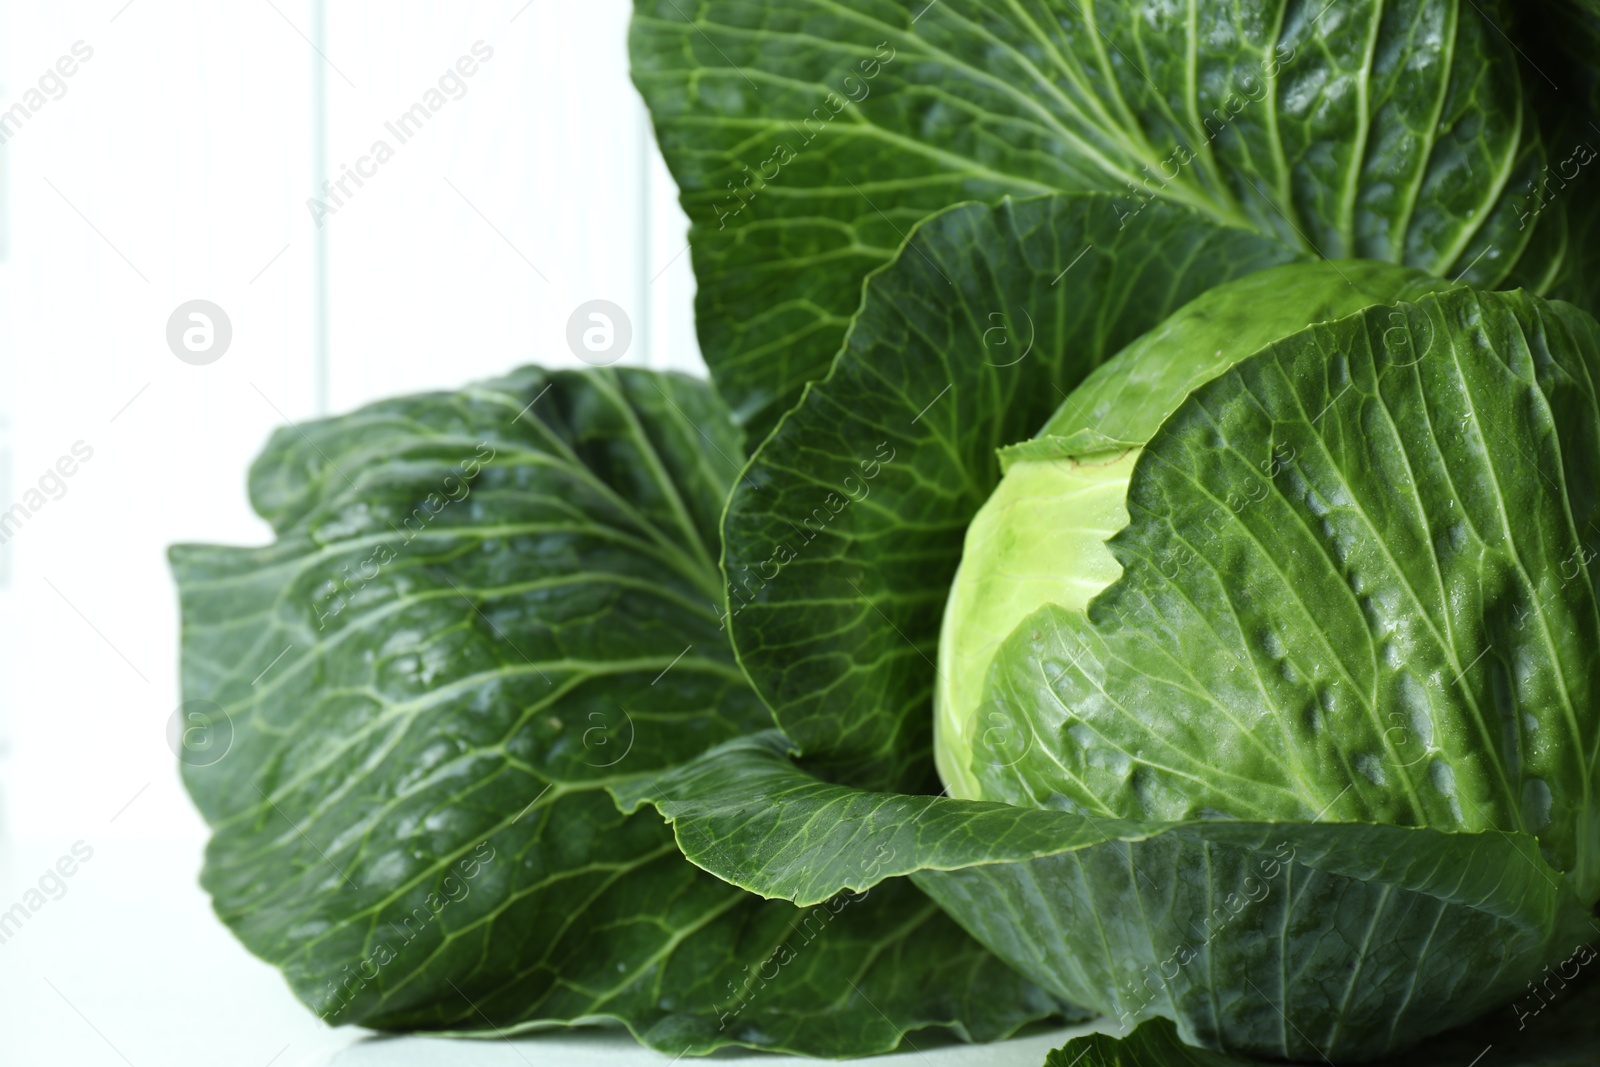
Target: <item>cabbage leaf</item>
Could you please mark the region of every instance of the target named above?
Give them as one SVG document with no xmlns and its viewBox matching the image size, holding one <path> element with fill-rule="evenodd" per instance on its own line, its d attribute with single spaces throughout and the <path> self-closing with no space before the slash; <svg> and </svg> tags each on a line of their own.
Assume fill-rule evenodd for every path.
<svg viewBox="0 0 1600 1067">
<path fill-rule="evenodd" d="M 251 473 L 252 501 L 277 534 L 267 547 L 176 546 L 171 553 L 182 605 L 186 785 L 213 830 L 201 879 L 221 919 L 326 1021 L 380 1028 L 504 1033 L 553 1024 L 615 1020 L 671 1056 L 734 1044 L 833 1057 L 891 1050 L 909 1030 L 937 1026 L 971 1040 L 994 1040 L 1062 1008 L 975 942 L 909 882 L 807 908 L 760 900 L 687 864 L 655 814 L 622 815 L 607 790 L 683 763 L 709 746 L 771 725 L 738 668 L 719 620 L 717 516 L 743 458 L 740 434 L 704 381 L 643 371 L 547 372 L 533 368 L 456 392 L 401 398 L 277 433 Z"/>
</svg>

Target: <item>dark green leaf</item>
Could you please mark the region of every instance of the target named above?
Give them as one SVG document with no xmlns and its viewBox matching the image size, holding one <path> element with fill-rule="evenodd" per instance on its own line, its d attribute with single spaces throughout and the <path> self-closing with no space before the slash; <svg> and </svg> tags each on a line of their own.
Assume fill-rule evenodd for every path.
<svg viewBox="0 0 1600 1067">
<path fill-rule="evenodd" d="M 1188 1045 L 1179 1039 L 1174 1025 L 1168 1019 L 1153 1019 L 1140 1025 L 1123 1039 L 1108 1034 L 1096 1033 L 1076 1038 L 1046 1056 L 1044 1067 L 1249 1067 L 1254 1061 Z"/>
<path fill-rule="evenodd" d="M 605 788 L 655 774 L 771 721 L 739 672 L 718 616 L 717 519 L 743 456 L 738 431 L 704 382 L 638 371 L 551 373 L 531 369 L 457 393 L 409 397 L 277 434 L 252 474 L 252 499 L 278 535 L 266 548 L 178 547 L 172 553 L 182 598 L 184 691 L 192 718 L 183 777 L 214 832 L 202 880 L 222 918 L 251 950 L 282 969 L 297 994 L 328 1021 L 391 1029 L 506 1030 L 584 1020 L 619 1019 L 644 1041 L 673 1055 L 735 1044 L 836 1057 L 892 1050 L 907 1030 L 935 1026 L 983 1041 L 1056 1011 L 1055 1001 L 992 957 L 907 882 L 807 910 L 754 898 L 687 864 L 654 814 L 621 815 Z"/>
<path fill-rule="evenodd" d="M 1588 970 L 1597 953 L 1585 944 L 1559 963 L 1534 991 L 1462 1028 L 1443 1034 L 1404 1054 L 1375 1062 L 1375 1067 L 1593 1067 L 1600 1055 L 1600 1011 L 1596 1011 L 1599 988 Z M 1171 1021 L 1159 1019 L 1146 1022 L 1124 1038 L 1097 1033 L 1074 1039 L 1048 1055 L 1044 1067 L 1264 1067 L 1260 1061 L 1199 1049 L 1181 1042 Z"/>
<path fill-rule="evenodd" d="M 760 449 L 730 498 L 724 533 L 732 633 L 741 661 L 782 727 L 809 758 L 827 761 L 838 776 L 873 786 L 913 788 L 928 784 L 932 685 L 941 614 L 968 522 L 992 491 L 1000 474 L 995 449 L 1032 435 L 1086 372 L 1211 285 L 1290 259 L 1290 252 L 1273 239 L 1209 224 L 1188 210 L 1159 203 L 1124 221 L 1113 198 L 1097 195 L 1063 195 L 951 209 L 922 225 L 899 260 L 869 280 L 863 305 L 836 365 Z"/>
<path fill-rule="evenodd" d="M 973 767 L 989 799 L 1086 811 L 1100 817 L 1160 821 L 1205 817 L 1294 821 L 1320 817 L 1456 831 L 1513 830 L 1532 834 L 1585 901 L 1600 897 L 1600 799 L 1592 784 L 1599 769 L 1600 615 L 1593 561 L 1600 552 L 1600 396 L 1600 328 L 1587 314 L 1533 297 L 1457 290 L 1319 325 L 1277 343 L 1194 391 L 1143 451 L 1128 492 L 1129 526 L 1109 542 L 1123 575 L 1082 613 L 1047 606 L 1017 627 L 995 656 L 985 696 L 1032 745 L 974 746 Z"/>
<path fill-rule="evenodd" d="M 630 795 L 657 801 L 693 861 L 758 892 L 806 900 L 907 872 L 986 945 L 1058 995 L 1123 1019 L 1167 1014 L 1186 1041 L 1263 1057 L 1362 1059 L 1397 1051 L 1509 999 L 1594 932 L 1589 910 L 1600 890 L 1600 812 L 1596 812 L 1600 620 L 1592 561 L 1599 555 L 1600 325 L 1567 304 L 1457 289 L 1311 327 L 1242 360 L 1189 395 L 1140 454 L 1127 497 L 1131 524 L 1111 542 L 1123 575 L 1082 614 L 1047 606 L 1019 624 L 995 658 L 988 694 L 1029 744 L 976 744 L 973 768 L 995 805 L 859 792 L 784 766 L 782 740 L 736 742 Z M 866 389 L 836 399 L 837 423 L 867 408 Z"/>
<path fill-rule="evenodd" d="M 766 895 L 808 902 L 907 873 L 982 942 L 1056 994 L 1125 1023 L 1154 1015 L 1174 1017 L 1187 1041 L 1286 1058 L 1368 1059 L 1475 1016 L 1521 992 L 1525 981 L 1597 932 L 1567 883 L 1543 861 L 1533 838 L 1516 833 L 1448 834 L 1426 829 L 1346 823 L 1201 821 L 1142 825 L 1065 812 L 945 798 L 873 793 L 820 781 L 787 761 L 780 736 L 735 741 L 630 793 L 630 801 L 652 800 L 669 821 L 686 856 L 722 877 Z"/>
<path fill-rule="evenodd" d="M 753 431 L 763 434 L 832 360 L 859 301 L 862 277 L 891 258 L 917 220 L 954 203 L 1057 191 L 1111 192 L 1129 216 L 1153 199 L 1188 206 L 1215 222 L 1266 234 L 1293 252 L 1395 261 L 1480 284 L 1546 284 L 1561 271 L 1560 242 L 1544 241 L 1533 263 L 1521 255 L 1537 229 L 1562 230 L 1561 204 L 1534 226 L 1521 226 L 1515 193 L 1546 161 L 1499 4 L 1484 0 L 1343 0 L 1328 4 L 1270 0 L 1195 5 L 1066 0 L 861 0 L 846 5 L 829 0 L 637 0 L 631 38 L 633 70 L 690 218 L 701 344 L 718 387 Z"/>
</svg>

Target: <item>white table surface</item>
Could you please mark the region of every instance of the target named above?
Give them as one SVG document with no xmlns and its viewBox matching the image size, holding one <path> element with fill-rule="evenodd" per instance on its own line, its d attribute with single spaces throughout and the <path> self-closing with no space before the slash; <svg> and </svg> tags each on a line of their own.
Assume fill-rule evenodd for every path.
<svg viewBox="0 0 1600 1067">
<path fill-rule="evenodd" d="M 0 947 L 0 1063 L 7 1067 L 187 1067 L 193 1065 L 244 1067 L 423 1067 L 569 1064 L 584 1067 L 666 1067 L 673 1059 L 640 1047 L 622 1030 L 551 1031 L 512 1040 L 455 1040 L 414 1037 L 382 1037 L 350 1028 L 329 1028 L 295 1000 L 275 970 L 248 954 L 211 912 L 208 900 L 196 883 L 201 847 L 193 841 L 111 839 L 88 843 L 95 855 L 67 880 L 67 893 L 47 904 Z M 1084 1029 L 1051 1029 L 990 1046 L 930 1045 L 864 1061 L 888 1067 L 1039 1067 L 1046 1053 Z M 0 911 L 11 907 L 73 841 L 0 842 Z M 809 1062 L 755 1053 L 721 1052 L 707 1061 L 721 1067 Z"/>
</svg>

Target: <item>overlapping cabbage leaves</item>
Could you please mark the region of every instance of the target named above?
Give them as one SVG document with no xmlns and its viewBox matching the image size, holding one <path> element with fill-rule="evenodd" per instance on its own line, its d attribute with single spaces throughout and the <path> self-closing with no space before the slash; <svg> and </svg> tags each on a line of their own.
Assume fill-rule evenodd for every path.
<svg viewBox="0 0 1600 1067">
<path fill-rule="evenodd" d="M 632 33 L 633 70 L 690 218 L 700 340 L 715 382 L 741 421 L 762 435 L 832 360 L 860 298 L 860 280 L 892 257 L 917 220 L 956 202 L 1064 191 L 1104 191 L 1131 217 L 1157 202 L 1185 205 L 1211 221 L 1264 234 L 1293 254 L 1390 260 L 1485 286 L 1555 287 L 1568 268 L 1567 197 L 1534 208 L 1524 189 L 1568 146 L 1546 144 L 1524 83 L 1545 75 L 1523 69 L 1506 6 L 1491 0 L 1363 0 L 1164 4 L 1062 0 L 863 0 L 846 4 L 830 0 L 637 0 Z"/>
<path fill-rule="evenodd" d="M 1600 1014 L 1593 1012 L 1594 980 L 1583 972 L 1597 955 L 1592 951 L 1575 951 L 1545 978 L 1538 990 L 1504 1012 L 1431 1041 L 1399 1057 L 1380 1062 L 1382 1067 L 1591 1067 L 1600 1038 Z M 1142 1025 L 1123 1040 L 1106 1034 L 1092 1034 L 1072 1040 L 1048 1056 L 1044 1067 L 1254 1067 L 1255 1061 L 1195 1048 L 1180 1041 L 1170 1023 L 1162 1019 Z"/>
<path fill-rule="evenodd" d="M 1006 805 L 870 792 L 828 783 L 784 760 L 785 738 L 735 742 L 627 796 L 657 802 L 693 861 L 756 892 L 804 901 L 907 873 L 984 942 L 1053 992 L 1125 1020 L 1167 1015 L 1185 1040 L 1262 1057 L 1364 1059 L 1392 1052 L 1504 1002 L 1595 934 L 1597 675 L 1590 651 L 1600 639 L 1592 562 L 1600 552 L 1593 471 L 1600 468 L 1600 326 L 1570 305 L 1459 289 L 1311 328 L 1244 360 L 1190 395 L 1143 452 L 1129 491 L 1130 526 L 1111 543 L 1124 575 L 1081 616 L 1044 608 L 1017 627 L 989 675 L 1031 747 L 997 740 L 976 768 Z M 826 398 L 845 360 L 788 421 L 817 403 L 854 411 L 862 427 L 892 425 L 908 402 L 892 385 Z M 923 314 L 930 337 L 966 312 L 950 305 Z M 923 484 L 961 460 L 947 451 L 914 472 Z M 787 470 L 781 430 L 754 459 Z M 788 610 L 802 616 L 836 610 L 817 593 Z M 832 564 L 843 582 L 873 565 L 859 556 Z M 730 559 L 740 535 L 729 516 Z"/>
<path fill-rule="evenodd" d="M 727 409 L 703 386 L 671 375 L 525 372 L 456 394 L 405 399 L 278 435 L 254 473 L 253 498 L 278 535 L 265 549 L 180 548 L 173 553 L 184 605 L 184 694 L 231 744 L 222 760 L 186 759 L 185 780 L 214 831 L 204 879 L 224 920 L 327 1018 L 380 1027 L 502 1031 L 609 1017 L 670 1054 L 736 1044 L 828 1055 L 882 1052 L 925 1025 L 984 1040 L 1060 1010 L 1061 996 L 1128 1018 L 1166 1010 L 1196 1039 L 1237 1026 L 1277 1053 L 1306 1051 L 1256 997 L 1208 977 L 1150 983 L 1171 955 L 1135 920 L 1081 954 L 1067 906 L 1090 925 L 1161 886 L 1171 907 L 1220 891 L 1226 924 L 1301 919 L 1330 938 L 1390 928 L 1402 936 L 1365 957 L 1436 995 L 1450 968 L 1423 966 L 1406 908 L 1450 924 L 1434 958 L 1480 969 L 1553 957 L 1584 914 L 1565 865 L 1581 848 L 1542 851 L 1532 822 L 1502 836 L 1371 825 L 1352 841 L 1317 821 L 1160 822 L 853 791 L 812 776 L 877 788 L 932 788 L 928 717 L 938 619 L 967 522 L 999 478 L 995 449 L 1029 436 L 1083 375 L 1208 286 L 1287 261 L 1359 254 L 1473 282 L 1582 296 L 1594 291 L 1597 197 L 1528 197 L 1589 117 L 1565 111 L 1554 133 L 1504 5 L 1453 0 L 1164 6 L 1050 1 L 635 0 L 633 68 L 690 215 L 702 345 Z M 1516 441 L 1551 485 L 1587 491 L 1580 467 L 1555 466 L 1532 421 Z M 1525 661 L 1488 658 L 1453 683 L 1500 695 Z M 1383 1043 L 1366 1024 L 1304 1044 L 1361 1050 Z M 728 882 L 817 906 L 758 900 L 683 862 L 677 847 Z M 1220 970 L 1269 950 L 1232 940 L 1215 948 Z M 1257 902 L 1244 879 L 1265 864 L 1280 887 Z M 1021 971 L 1022 979 L 931 903 L 929 893 Z M 746 471 L 738 424 L 769 441 Z M 649 799 L 677 820 L 671 835 L 640 805 Z M 1180 886 L 1180 857 L 1208 873 Z M 1337 407 L 1322 422 L 1357 432 Z M 1473 1011 L 1469 997 L 1431 1023 Z M 717 521 L 731 490 L 724 546 Z"/>
<path fill-rule="evenodd" d="M 734 662 L 720 618 L 717 517 L 743 457 L 738 431 L 704 382 L 645 371 L 546 372 L 532 368 L 458 392 L 401 398 L 276 434 L 251 474 L 252 501 L 277 534 L 265 548 L 181 546 L 172 551 L 183 611 L 183 689 L 195 733 L 183 777 L 213 832 L 202 880 L 222 918 L 254 953 L 282 968 L 295 993 L 327 1021 L 383 1028 L 504 1032 L 557 1023 L 620 1019 L 643 1041 L 673 1055 L 736 1044 L 826 1056 L 892 1050 L 906 1031 L 941 1026 L 971 1040 L 997 1039 L 1061 1006 L 996 959 L 907 882 L 806 909 L 758 899 L 687 864 L 655 814 L 622 816 L 606 789 L 662 771 L 771 722 Z"/>
<path fill-rule="evenodd" d="M 880 0 L 847 6 L 823 0 L 777 5 L 758 0 L 637 0 L 632 33 L 633 69 L 690 217 L 701 343 L 716 386 L 757 439 L 775 426 L 806 384 L 861 364 L 863 278 L 893 257 L 920 220 L 956 202 L 1094 189 L 1107 197 L 1101 251 L 1123 227 L 1148 218 L 1202 220 L 1236 244 L 1254 234 L 1249 269 L 1289 259 L 1352 256 L 1399 262 L 1482 287 L 1517 286 L 1587 298 L 1596 285 L 1600 198 L 1549 184 L 1549 175 L 1576 167 L 1577 134 L 1592 117 L 1553 107 L 1545 79 L 1525 58 L 1504 5 L 1453 0 L 1321 4 L 1271 0 L 1225 5 L 1078 4 L 1075 0 Z M 885 518 L 850 546 L 834 535 L 803 551 L 771 531 L 747 555 L 738 536 L 729 553 L 736 642 L 758 692 L 773 709 L 833 707 L 835 721 L 794 735 L 811 756 L 833 758 L 849 747 L 888 754 L 889 766 L 841 766 L 839 773 L 878 785 L 908 785 L 922 761 L 923 725 L 912 721 L 896 746 L 855 738 L 882 703 L 906 720 L 926 719 L 929 682 L 919 665 L 937 640 L 938 613 L 971 508 L 884 495 L 885 505 L 909 507 L 908 522 Z M 815 491 L 816 500 L 785 518 L 822 509 L 851 464 L 873 464 L 898 446 L 889 433 L 843 450 L 828 425 L 799 409 L 784 428 L 794 454 L 756 467 L 732 505 L 731 522 L 775 525 L 776 494 Z M 1128 331 L 1092 341 L 1091 365 L 1150 326 L 1194 292 L 1242 272 L 1223 266 L 1174 299 L 1120 262 L 1095 318 Z M 819 628 L 803 628 L 782 605 L 810 599 L 826 554 L 865 564 L 850 577 L 878 608 L 856 619 L 843 601 Z M 983 295 L 970 309 L 986 346 L 1015 335 L 1014 356 L 1033 335 L 1033 300 L 1058 301 L 1061 287 L 1042 284 L 1006 307 Z M 961 447 L 993 448 L 1030 436 L 1062 396 L 1020 386 L 1021 405 Z M 1057 272 L 1097 267 L 1094 237 L 1050 251 Z M 927 301 L 960 300 L 949 264 L 912 280 Z M 930 390 L 906 421 L 950 381 L 944 402 L 985 404 L 930 367 Z M 991 467 L 964 460 L 962 492 L 982 499 Z M 1207 237 L 1173 237 L 1179 275 L 1187 248 Z M 1021 218 L 1017 247 L 1043 221 Z M 899 568 L 867 563 L 880 552 L 899 556 Z M 831 478 L 812 472 L 819 452 Z M 838 569 L 826 596 L 841 597 Z"/>
<path fill-rule="evenodd" d="M 1191 391 L 1262 347 L 1314 323 L 1341 318 L 1372 305 L 1403 301 L 1458 284 L 1377 260 L 1296 262 L 1260 271 L 1210 289 L 1135 341 L 1078 385 L 1034 437 L 1000 450 L 1003 477 L 970 523 L 941 622 L 934 711 L 935 761 L 949 795 L 973 799 L 1001 799 L 1013 795 L 1014 781 L 991 795 L 971 768 L 973 745 L 984 735 L 1010 738 L 1018 767 L 1031 751 L 1021 726 L 1029 710 L 1014 708 L 984 692 L 989 667 L 1017 624 L 1045 604 L 1080 614 L 1122 571 L 1106 544 L 1128 522 L 1127 486 L 1146 443 Z M 1268 467 L 1293 459 L 1292 447 L 1280 442 Z M 1050 795 L 1044 780 L 1033 782 L 1034 794 Z M 1033 774 L 1044 768 L 1036 758 L 1027 767 Z M 1182 555 L 1165 566 L 1183 565 Z"/>
<path fill-rule="evenodd" d="M 867 282 L 865 302 L 831 371 L 781 423 L 732 490 L 725 525 L 730 628 L 743 666 L 783 729 L 813 759 L 844 780 L 880 786 L 931 786 L 931 706 L 939 623 L 967 525 L 1000 477 L 995 449 L 1031 436 L 1089 370 L 1212 285 L 1294 258 L 1282 245 L 1258 234 L 1209 224 L 1189 210 L 1158 203 L 1126 221 L 1113 197 L 1082 193 L 954 208 L 918 227 L 902 257 Z"/>
<path fill-rule="evenodd" d="M 1044 610 L 1017 629 L 991 675 L 1032 745 L 990 736 L 986 770 L 1005 806 L 850 789 L 815 775 L 879 784 L 916 770 L 893 759 L 925 720 L 939 610 L 965 522 L 999 475 L 991 449 L 1017 437 L 1004 420 L 1095 362 L 1093 329 L 1038 326 L 1038 348 L 1023 358 L 985 358 L 983 296 L 1005 290 L 1026 307 L 1052 309 L 1050 282 L 1092 262 L 1026 248 L 1029 236 L 1079 249 L 1096 244 L 1063 218 L 1092 218 L 1099 198 L 1066 197 L 954 209 L 920 228 L 894 266 L 871 279 L 846 350 L 756 455 L 727 512 L 726 549 L 735 645 L 759 687 L 766 665 L 850 679 L 824 701 L 773 704 L 782 735 L 734 743 L 626 797 L 657 802 L 692 861 L 759 893 L 802 901 L 908 874 L 992 948 L 1050 990 L 1115 1017 L 1176 1016 L 1183 1037 L 1266 1057 L 1376 1057 L 1499 1004 L 1594 931 L 1596 672 L 1586 653 L 1600 638 L 1591 563 L 1600 549 L 1592 471 L 1600 466 L 1600 329 L 1566 304 L 1458 290 L 1309 329 L 1249 359 L 1188 397 L 1140 459 L 1129 495 L 1133 524 L 1113 544 L 1124 575 L 1081 620 Z M 913 462 L 882 474 L 859 502 L 842 478 L 884 439 Z M 1074 279 L 1116 295 L 1128 262 L 1107 239 L 1102 272 Z M 1235 236 L 1173 208 L 1198 245 Z M 765 584 L 750 584 L 738 561 L 769 560 Z M 929 299 L 932 277 L 945 277 L 958 296 Z M 1284 773 L 1239 758 L 1252 743 Z M 962 406 L 963 393 L 1017 401 Z M 875 686 L 858 710 L 843 712 L 861 686 Z M 1051 226 L 1015 224 L 1034 210 Z M 1242 516 L 1223 502 L 1254 502 Z"/>
</svg>

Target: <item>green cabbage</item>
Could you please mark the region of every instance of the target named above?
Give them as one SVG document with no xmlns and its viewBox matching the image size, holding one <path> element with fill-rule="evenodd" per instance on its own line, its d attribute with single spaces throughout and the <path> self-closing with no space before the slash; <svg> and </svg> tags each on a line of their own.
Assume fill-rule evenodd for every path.
<svg viewBox="0 0 1600 1067">
<path fill-rule="evenodd" d="M 1583 186 L 1596 155 L 1595 0 L 1151 4 L 1126 0 L 635 0 L 631 67 L 688 216 L 706 382 L 639 369 L 523 370 L 454 392 L 400 398 L 277 433 L 250 473 L 251 501 L 275 535 L 264 547 L 176 546 L 185 721 L 182 779 L 213 832 L 202 877 L 219 917 L 329 1023 L 494 1035 L 610 1020 L 672 1057 L 736 1046 L 834 1057 L 891 1051 L 920 1031 L 991 1041 L 1043 1020 L 1102 1018 L 1133 1033 L 1073 1042 L 1052 1063 L 1475 1062 L 1475 1048 L 1562 1067 L 1592 1058 L 1594 985 L 1582 986 L 1600 889 L 1600 374 L 1600 200 Z"/>
<path fill-rule="evenodd" d="M 1389 303 L 1444 288 L 1444 283 L 1420 273 L 1373 262 L 1295 264 L 1264 271 L 1215 288 L 1192 301 L 1093 373 L 1062 404 L 1034 440 L 1002 451 L 1004 477 L 969 525 L 960 567 L 952 584 L 940 635 L 938 687 L 935 692 L 935 756 L 941 777 L 952 797 L 985 798 L 969 768 L 973 739 L 981 732 L 1011 738 L 1017 730 L 1000 705 L 984 702 L 983 684 L 997 648 L 1022 620 L 1047 603 L 1079 613 L 1121 573 L 1105 543 L 1128 522 L 1124 497 L 1142 446 L 1190 392 L 1264 346 L 1316 322 L 1340 318 L 1376 303 Z"/>
</svg>

